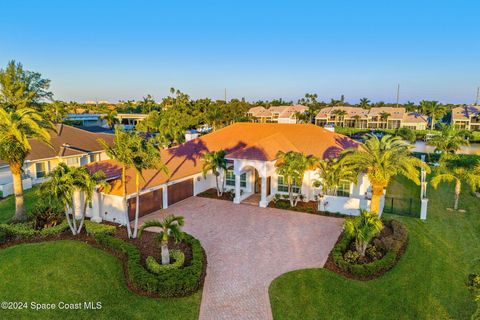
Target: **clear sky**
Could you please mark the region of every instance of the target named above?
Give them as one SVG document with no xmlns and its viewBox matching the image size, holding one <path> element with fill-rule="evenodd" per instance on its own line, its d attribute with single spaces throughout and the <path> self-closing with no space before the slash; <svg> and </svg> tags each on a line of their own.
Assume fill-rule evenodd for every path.
<svg viewBox="0 0 480 320">
<path fill-rule="evenodd" d="M 229 98 L 266 99 L 282 97 L 288 100 L 296 100 L 306 93 L 318 93 L 321 100 L 339 99 L 343 93 L 347 101 L 355 103 L 364 96 L 372 100 L 394 101 L 398 82 L 401 87 L 401 101 L 431 99 L 447 102 L 470 103 L 475 99 L 476 87 L 480 85 L 480 1 L 474 1 L 282 1 L 140 1 L 16 1 L 0 0 L 0 64 L 3 68 L 10 58 L 22 62 L 27 69 L 41 72 L 43 76 L 52 80 L 52 90 L 57 100 L 100 100 L 139 99 L 149 93 L 158 99 L 168 94 L 169 87 L 178 88 L 194 97 L 223 98 L 225 87 Z"/>
</svg>

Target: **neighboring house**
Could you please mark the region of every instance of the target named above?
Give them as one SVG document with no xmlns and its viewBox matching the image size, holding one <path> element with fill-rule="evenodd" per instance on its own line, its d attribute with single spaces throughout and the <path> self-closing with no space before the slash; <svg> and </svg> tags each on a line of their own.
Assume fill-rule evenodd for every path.
<svg viewBox="0 0 480 320">
<path fill-rule="evenodd" d="M 316 124 L 320 126 L 327 126 L 332 125 L 336 126 L 357 128 L 366 129 L 395 129 L 405 127 L 415 130 L 426 130 L 428 123 L 428 117 L 414 112 L 407 112 L 405 108 L 385 107 L 366 109 L 357 107 L 341 106 L 337 107 L 330 107 L 320 110 L 316 117 Z"/>
<path fill-rule="evenodd" d="M 452 124 L 454 124 L 457 129 L 463 129 L 475 131 L 480 129 L 480 106 L 475 106 L 471 106 L 457 107 L 452 110 L 452 115 L 451 120 Z"/>
<path fill-rule="evenodd" d="M 359 146 L 356 142 L 345 136 L 331 132 L 311 124 L 282 124 L 236 123 L 173 148 L 162 150 L 162 160 L 169 169 L 168 174 L 154 170 L 145 170 L 141 179 L 140 216 L 169 206 L 177 202 L 215 187 L 215 177 L 211 172 L 204 177 L 202 173 L 203 157 L 206 152 L 225 150 L 229 168 L 225 175 L 220 177 L 228 190 L 232 190 L 234 194 L 233 202 L 238 204 L 245 201 L 256 203 L 261 207 L 266 207 L 276 194 L 287 194 L 287 186 L 284 178 L 276 173 L 277 151 L 295 151 L 321 158 L 338 157 L 344 149 Z M 98 193 L 88 211 L 88 215 L 98 220 L 102 219 L 125 224 L 124 214 L 128 211 L 130 219 L 134 218 L 135 206 L 135 171 L 131 168 L 127 169 L 126 186 L 121 182 L 121 167 L 116 161 L 108 160 L 88 165 L 92 172 L 101 170 L 106 173 L 112 187 L 108 193 Z M 365 175 L 361 175 L 357 184 L 347 182 L 339 188 L 339 196 L 326 196 L 322 209 L 347 214 L 358 214 L 358 208 L 369 208 L 370 184 Z M 318 177 L 315 171 L 308 171 L 303 180 L 294 185 L 294 191 L 304 195 L 304 201 L 314 201 L 322 191 L 312 185 Z M 125 194 L 128 200 L 124 203 L 123 198 Z"/>
<path fill-rule="evenodd" d="M 33 185 L 43 182 L 47 174 L 58 166 L 61 161 L 71 166 L 76 166 L 85 165 L 92 162 L 106 160 L 108 157 L 100 144 L 97 140 L 101 138 L 108 142 L 113 142 L 113 135 L 97 133 L 93 133 L 70 126 L 62 124 L 56 126 L 56 132 L 51 133 L 51 146 L 36 140 L 31 140 L 30 142 L 32 149 L 27 157 L 23 167 L 23 185 L 24 189 L 28 189 Z M 8 164 L 0 160 L 0 191 L 3 197 L 7 196 L 13 193 L 12 177 Z"/>
<path fill-rule="evenodd" d="M 264 123 L 287 123 L 291 124 L 298 123 L 298 120 L 296 116 L 297 113 L 304 113 L 309 109 L 305 106 L 301 105 L 294 105 L 290 106 L 272 106 L 267 109 L 261 106 L 253 107 L 248 110 L 247 115 L 252 118 L 253 122 Z"/>
<path fill-rule="evenodd" d="M 88 113 L 81 113 L 79 114 L 75 113 L 71 113 L 66 116 L 64 120 L 72 123 L 77 124 L 83 127 L 106 127 L 107 125 L 105 120 L 102 120 L 102 117 L 106 114 Z M 119 113 L 116 117 L 125 129 L 129 130 L 134 129 L 137 124 L 148 116 L 147 114 L 131 113 Z"/>
</svg>

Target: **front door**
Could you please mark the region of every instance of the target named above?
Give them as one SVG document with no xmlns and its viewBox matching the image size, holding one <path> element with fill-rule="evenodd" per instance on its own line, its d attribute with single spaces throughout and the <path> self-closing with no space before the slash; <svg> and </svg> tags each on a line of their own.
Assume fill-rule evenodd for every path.
<svg viewBox="0 0 480 320">
<path fill-rule="evenodd" d="M 257 170 L 254 170 L 255 174 L 254 191 L 254 193 L 261 193 L 261 179 L 259 177 Z"/>
</svg>

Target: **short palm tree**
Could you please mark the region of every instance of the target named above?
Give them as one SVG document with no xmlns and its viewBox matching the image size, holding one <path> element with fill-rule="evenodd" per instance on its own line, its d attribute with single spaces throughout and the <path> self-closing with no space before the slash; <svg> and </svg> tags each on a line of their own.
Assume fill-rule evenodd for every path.
<svg viewBox="0 0 480 320">
<path fill-rule="evenodd" d="M 25 160 L 31 149 L 31 145 L 29 139 L 34 139 L 50 145 L 50 130 L 54 131 L 54 125 L 35 109 L 27 108 L 22 108 L 10 111 L 6 111 L 4 108 L 0 108 L 0 158 L 8 163 L 13 177 L 13 188 L 15 196 L 15 212 L 14 221 L 23 221 L 26 217 L 24 210 L 22 174 L 22 168 Z"/>
<path fill-rule="evenodd" d="M 87 205 L 92 201 L 93 194 L 97 186 L 108 188 L 110 187 L 105 181 L 105 176 L 103 172 L 99 171 L 91 175 L 85 167 L 71 167 L 62 162 L 56 168 L 49 173 L 49 180 L 40 185 L 39 190 L 40 194 L 54 203 L 61 204 L 65 209 L 65 213 L 68 224 L 73 234 L 76 235 L 80 233 L 82 228 L 86 212 Z M 81 193 L 84 197 L 83 204 L 79 212 L 75 209 L 81 204 Z M 77 226 L 77 220 L 81 221 Z"/>
<path fill-rule="evenodd" d="M 456 154 L 456 153 L 462 146 L 469 145 L 469 142 L 462 133 L 462 132 L 456 129 L 454 125 L 442 125 L 440 128 L 440 134 L 435 136 L 430 140 L 428 142 L 429 145 L 435 146 L 435 151 L 441 153 L 443 158 Z"/>
<path fill-rule="evenodd" d="M 105 121 L 109 128 L 112 129 L 116 126 L 115 125 L 119 123 L 119 119 L 117 117 L 118 113 L 116 112 L 118 111 L 112 110 L 105 115 L 101 117 L 101 120 Z"/>
<path fill-rule="evenodd" d="M 321 187 L 322 194 L 336 196 L 338 191 L 338 188 L 344 180 L 345 181 L 355 183 L 357 182 L 358 172 L 351 170 L 348 166 L 343 165 L 343 161 L 336 158 L 331 158 L 318 161 L 318 174 L 320 179 L 314 181 L 314 186 Z"/>
<path fill-rule="evenodd" d="M 354 127 L 356 128 L 360 127 L 358 125 L 361 118 L 359 115 L 355 115 L 352 117 L 354 120 Z"/>
<path fill-rule="evenodd" d="M 359 148 L 344 150 L 343 163 L 350 170 L 366 173 L 372 186 L 371 212 L 379 213 L 381 198 L 392 177 L 398 174 L 403 175 L 418 185 L 420 184 L 420 173 L 419 169 L 424 168 L 428 174 L 430 169 L 425 163 L 411 154 L 412 145 L 405 141 L 400 137 L 396 137 L 389 135 L 385 135 L 381 139 L 371 134 L 366 134 L 367 140 Z"/>
<path fill-rule="evenodd" d="M 304 175 L 307 170 L 311 170 L 315 168 L 319 160 L 313 156 L 307 156 L 302 153 L 293 151 L 287 152 L 279 151 L 276 156 L 277 158 L 277 174 L 283 176 L 287 184 L 288 191 L 290 204 L 292 207 L 296 205 L 299 199 L 298 197 L 294 197 L 293 191 L 293 187 L 294 183 L 299 183 L 301 187 Z"/>
<path fill-rule="evenodd" d="M 224 190 L 223 186 L 224 184 L 222 181 L 222 188 L 220 188 L 219 183 L 219 177 L 223 171 L 224 177 L 227 170 L 227 161 L 225 158 L 225 150 L 220 150 L 206 153 L 203 157 L 203 163 L 202 170 L 204 178 L 210 170 L 214 174 L 216 181 L 217 196 L 220 197 L 222 196 Z"/>
<path fill-rule="evenodd" d="M 430 129 L 433 130 L 435 129 L 436 119 L 440 118 L 444 116 L 446 112 L 446 108 L 437 101 L 428 101 L 422 100 L 421 102 L 420 100 L 419 108 L 421 112 L 429 116 L 431 120 L 431 125 Z"/>
<path fill-rule="evenodd" d="M 365 109 L 369 108 L 369 105 L 371 101 L 367 98 L 361 98 L 360 101 L 359 105 L 360 107 Z"/>
<path fill-rule="evenodd" d="M 385 121 L 384 128 L 387 128 L 388 124 L 388 120 L 391 115 L 390 113 L 386 112 L 381 112 L 379 116 L 380 116 L 380 118 L 384 123 Z"/>
<path fill-rule="evenodd" d="M 354 238 L 356 251 L 363 257 L 368 245 L 375 236 L 382 230 L 383 226 L 381 221 L 376 213 L 369 212 L 365 210 L 360 210 L 360 215 L 356 217 L 351 219 L 347 219 L 344 224 L 344 230 L 348 236 Z"/>
<path fill-rule="evenodd" d="M 436 189 L 441 182 L 455 183 L 455 191 L 454 210 L 458 210 L 459 199 L 463 182 L 467 183 L 471 188 L 473 192 L 480 188 L 480 162 L 473 168 L 469 168 L 457 166 L 449 161 L 441 161 L 440 166 L 435 169 L 434 175 L 430 182 L 432 186 Z"/>
<path fill-rule="evenodd" d="M 116 126 L 113 143 L 112 145 L 108 144 L 105 140 L 101 139 L 98 140 L 109 157 L 119 162 L 122 167 L 122 179 L 123 195 L 124 205 L 127 209 L 126 173 L 126 169 L 133 166 L 133 156 L 131 150 L 132 140 L 135 137 L 130 133 L 125 132 L 120 128 Z M 131 236 L 131 231 L 128 214 L 128 210 L 124 210 L 127 233 L 130 238 Z"/>
<path fill-rule="evenodd" d="M 337 109 L 333 111 L 332 110 L 332 115 L 336 116 L 335 117 L 335 124 L 337 121 L 338 118 L 340 122 L 340 124 L 343 128 L 344 124 L 344 118 L 347 114 L 348 113 L 344 110 Z"/>
<path fill-rule="evenodd" d="M 137 238 L 140 201 L 140 178 L 144 179 L 143 176 L 143 171 L 149 169 L 156 169 L 168 173 L 168 169 L 161 161 L 161 157 L 160 150 L 156 147 L 152 141 L 142 139 L 142 138 L 136 135 L 132 139 L 132 143 L 130 146 L 132 157 L 132 164 L 136 174 L 135 184 L 136 188 L 136 195 L 135 218 L 133 234 L 133 238 Z"/>
<path fill-rule="evenodd" d="M 170 257 L 169 253 L 168 242 L 170 238 L 174 239 L 177 242 L 183 240 L 184 234 L 181 229 L 184 224 L 184 218 L 180 216 L 169 215 L 161 221 L 157 220 L 150 220 L 145 222 L 140 228 L 139 233 L 140 238 L 144 230 L 150 228 L 155 227 L 160 228 L 160 232 L 158 234 L 156 238 L 159 241 L 161 248 L 162 265 L 170 264 Z"/>
</svg>

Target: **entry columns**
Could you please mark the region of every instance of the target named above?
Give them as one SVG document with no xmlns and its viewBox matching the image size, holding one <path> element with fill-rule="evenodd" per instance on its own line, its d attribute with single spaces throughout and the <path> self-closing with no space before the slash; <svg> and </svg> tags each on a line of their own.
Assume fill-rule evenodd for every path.
<svg viewBox="0 0 480 320">
<path fill-rule="evenodd" d="M 268 204 L 267 199 L 267 178 L 264 176 L 262 176 L 261 179 L 261 199 L 259 203 L 259 206 L 262 207 L 267 207 Z"/>
</svg>

